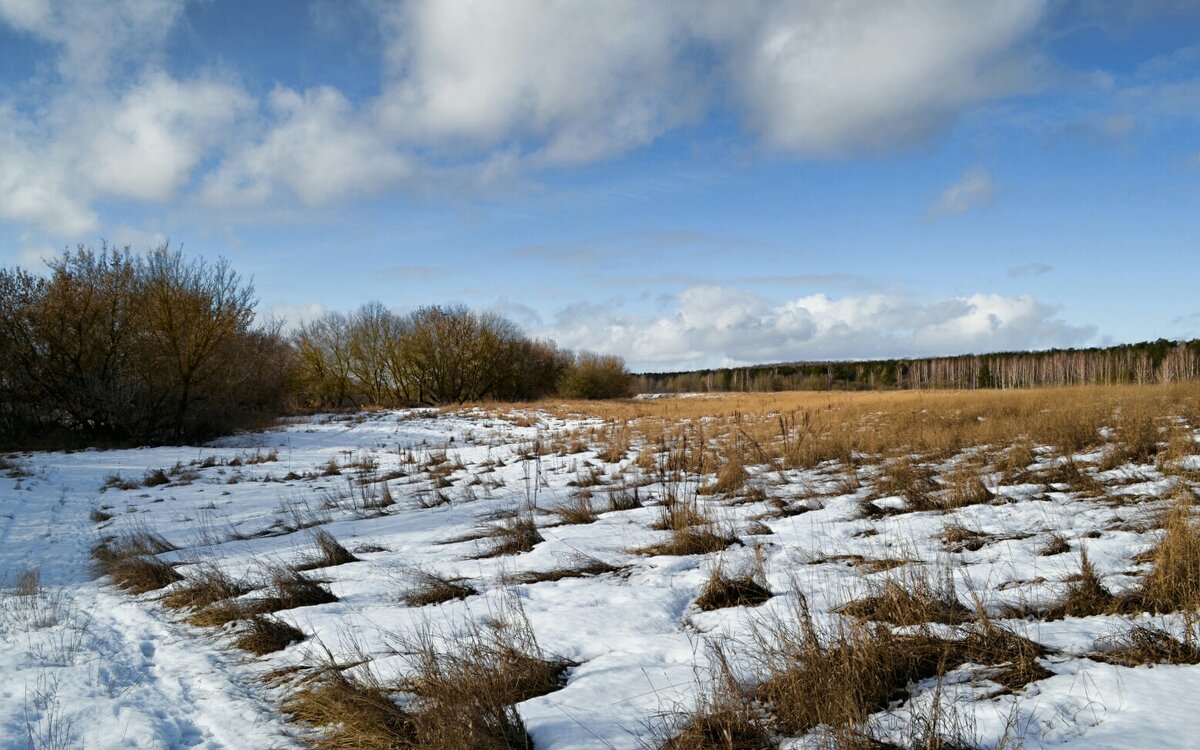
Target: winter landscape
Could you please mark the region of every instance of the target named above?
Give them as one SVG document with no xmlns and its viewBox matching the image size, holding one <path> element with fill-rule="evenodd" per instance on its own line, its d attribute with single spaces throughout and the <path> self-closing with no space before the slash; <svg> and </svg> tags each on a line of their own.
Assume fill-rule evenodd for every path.
<svg viewBox="0 0 1200 750">
<path fill-rule="evenodd" d="M 1200 533 L 1190 520 L 1200 473 L 1196 428 L 1200 393 L 1192 386 L 1028 392 L 674 397 L 630 402 L 320 414 L 200 446 L 10 455 L 0 524 L 7 581 L 3 605 L 3 731 L 36 747 L 526 747 L 549 748 L 966 747 L 1184 747 L 1197 727 L 1192 700 L 1200 675 L 1196 606 Z"/>
<path fill-rule="evenodd" d="M 0 750 L 1103 750 L 1200 747 L 1200 1 L 1168 0 L 0 0 Z"/>
</svg>

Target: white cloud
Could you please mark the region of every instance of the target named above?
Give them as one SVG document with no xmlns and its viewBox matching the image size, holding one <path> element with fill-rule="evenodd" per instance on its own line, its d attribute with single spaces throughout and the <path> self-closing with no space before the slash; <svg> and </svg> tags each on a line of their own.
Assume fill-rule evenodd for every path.
<svg viewBox="0 0 1200 750">
<path fill-rule="evenodd" d="M 800 2 L 767 4 L 747 30 L 735 25 L 730 54 L 735 93 L 744 103 L 749 121 L 770 145 L 807 154 L 838 155 L 869 149 L 888 149 L 917 143 L 947 126 L 962 109 L 984 100 L 1013 93 L 1029 85 L 1031 58 L 1022 52 L 1022 45 L 1041 19 L 1046 5 L 1042 0 L 1015 0 L 987 3 L 963 3 L 956 0 L 877 0 L 851 3 Z"/>
<path fill-rule="evenodd" d="M 779 303 L 739 290 L 708 286 L 689 289 L 679 296 L 671 313 L 657 316 L 626 316 L 608 306 L 576 305 L 560 311 L 554 322 L 542 332 L 567 347 L 613 352 L 624 356 L 636 370 L 676 370 L 721 365 L 806 360 L 932 355 L 1066 346 L 1084 343 L 1096 335 L 1092 327 L 1069 324 L 1056 317 L 1056 309 L 1031 297 L 978 294 L 923 303 L 894 296 L 875 294 L 832 299 L 822 293 Z"/>
<path fill-rule="evenodd" d="M 57 66 L 58 73 L 68 81 L 97 85 L 106 80 L 119 63 L 142 64 L 148 56 L 161 55 L 163 43 L 183 13 L 185 3 L 173 0 L 38 0 L 0 0 L 0 19 L 19 31 L 33 35 L 60 48 Z"/>
<path fill-rule="evenodd" d="M 373 4 L 382 33 L 386 67 L 378 96 L 353 101 L 333 87 L 298 90 L 282 85 L 256 103 L 237 84 L 203 73 L 173 78 L 162 71 L 170 32 L 179 23 L 185 3 L 174 0 L 0 0 L 0 21 L 55 46 L 57 79 L 36 72 L 32 87 L 0 95 L 0 217 L 71 238 L 91 234 L 104 224 L 92 206 L 109 196 L 154 202 L 199 196 L 211 205 L 297 204 L 312 207 L 403 186 L 418 190 L 493 190 L 541 167 L 591 162 L 625 154 L 716 111 L 730 112 L 762 143 L 803 156 L 844 154 L 909 146 L 947 126 L 959 112 L 979 102 L 1021 90 L 1035 58 L 1026 47 L 1047 0 L 1002 0 L 964 5 L 956 0 L 871 0 L 855 3 L 695 0 L 679 2 L 557 0 L 465 1 L 414 0 L 400 5 Z"/>
<path fill-rule="evenodd" d="M 373 128 L 340 92 L 332 88 L 322 87 L 301 92 L 280 86 L 271 93 L 269 103 L 275 122 L 258 141 L 232 153 L 219 169 L 207 179 L 203 189 L 204 198 L 218 204 L 267 201 L 282 185 L 309 206 L 331 202 L 350 195 L 380 190 L 411 172 L 410 161 L 394 149 L 378 130 Z"/>
<path fill-rule="evenodd" d="M 202 78 L 188 81 L 178 81 L 158 72 L 125 93 L 106 116 L 85 126 L 95 133 L 81 132 L 77 137 L 90 140 L 78 169 L 98 191 L 148 201 L 162 201 L 171 197 L 209 149 L 220 143 L 222 135 L 240 114 L 250 108 L 252 101 L 239 89 L 226 83 Z"/>
<path fill-rule="evenodd" d="M 383 120 L 399 138 L 439 148 L 460 144 L 482 148 L 532 139 L 541 163 L 577 163 L 612 156 L 651 142 L 661 134 L 697 115 L 705 92 L 695 64 L 685 55 L 689 47 L 688 8 L 671 3 L 646 3 L 635 0 L 610 0 L 604 3 L 525 0 L 448 3 L 437 0 L 420 0 L 401 6 L 386 18 L 393 78 L 379 105 Z"/>
<path fill-rule="evenodd" d="M 1042 18 L 1045 0 L 1017 0 L 965 5 L 955 0 L 878 0 L 858 3 L 697 1 L 686 3 L 644 3 L 622 0 L 601 3 L 521 0 L 505 3 L 418 0 L 388 15 L 388 37 L 393 79 L 380 104 L 386 122 L 401 137 L 443 148 L 458 143 L 481 148 L 509 142 L 532 143 L 539 164 L 594 160 L 636 148 L 716 105 L 723 85 L 750 127 L 771 146 L 804 154 L 831 155 L 912 145 L 943 128 L 964 108 L 989 98 L 1010 94 L 1028 85 L 1032 58 L 1021 46 Z"/>
<path fill-rule="evenodd" d="M 958 181 L 946 188 L 938 201 L 928 212 L 930 218 L 963 213 L 978 206 L 985 204 L 991 200 L 997 189 L 988 170 L 982 167 L 974 167 L 967 170 Z"/>
</svg>

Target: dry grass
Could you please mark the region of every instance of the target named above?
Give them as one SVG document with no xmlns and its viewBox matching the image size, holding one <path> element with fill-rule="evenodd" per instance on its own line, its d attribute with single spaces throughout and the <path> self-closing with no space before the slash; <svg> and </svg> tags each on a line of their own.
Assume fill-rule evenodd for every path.
<svg viewBox="0 0 1200 750">
<path fill-rule="evenodd" d="M 864 623 L 834 626 L 823 632 L 815 627 L 805 599 L 800 596 L 794 615 L 762 626 L 755 635 L 760 668 L 765 677 L 754 695 L 769 705 L 779 730 L 790 736 L 798 736 L 824 724 L 855 748 L 870 714 L 887 707 L 893 701 L 906 696 L 908 684 L 944 673 L 952 653 L 948 643 L 926 633 L 897 635 L 887 626 Z"/>
<path fill-rule="evenodd" d="M 1115 664 L 1132 667 L 1147 664 L 1200 664 L 1200 630 L 1194 614 L 1190 613 L 1184 625 L 1183 637 L 1179 637 L 1165 628 L 1147 625 L 1133 625 L 1115 637 L 1097 642 L 1098 650 L 1092 654 L 1093 658 Z"/>
<path fill-rule="evenodd" d="M 290 695 L 281 708 L 295 720 L 324 729 L 324 733 L 309 744 L 316 750 L 391 750 L 418 747 L 411 715 L 395 703 L 388 692 L 368 671 L 363 678 L 350 675 L 330 664 L 322 669 L 308 685 Z"/>
<path fill-rule="evenodd" d="M 581 554 L 576 556 L 567 566 L 546 571 L 530 571 L 509 576 L 506 580 L 519 584 L 532 584 L 544 582 L 552 582 L 566 579 L 590 577 L 621 572 L 622 568 L 614 566 L 596 558 Z"/>
<path fill-rule="evenodd" d="M 431 571 L 416 568 L 410 573 L 413 580 L 412 587 L 402 596 L 402 601 L 409 606 L 426 606 L 440 604 L 451 601 L 464 599 L 478 593 L 477 589 L 465 582 L 466 579 L 439 575 Z"/>
<path fill-rule="evenodd" d="M 670 538 L 660 543 L 634 550 L 634 554 L 649 555 L 687 556 L 719 552 L 740 541 L 735 535 L 724 530 L 714 523 L 698 526 L 692 526 L 671 530 Z"/>
<path fill-rule="evenodd" d="M 575 494 L 568 500 L 559 506 L 553 511 L 561 520 L 565 524 L 571 525 L 576 524 L 590 524 L 596 522 L 598 515 L 593 505 L 591 493 L 584 490 Z"/>
<path fill-rule="evenodd" d="M 1065 553 L 1070 551 L 1071 545 L 1065 536 L 1058 532 L 1052 531 L 1048 536 L 1047 541 L 1039 548 L 1038 553 L 1041 556 L 1052 556 Z"/>
<path fill-rule="evenodd" d="M 177 549 L 160 536 L 145 530 L 135 530 L 114 538 L 106 538 L 92 548 L 93 571 L 99 575 L 108 575 L 119 588 L 134 594 L 140 594 L 163 588 L 184 578 L 169 564 L 157 559 L 156 555 Z"/>
<path fill-rule="evenodd" d="M 254 614 L 267 614 L 279 611 L 336 602 L 338 598 L 322 585 L 308 578 L 295 569 L 278 566 L 267 567 L 267 576 L 271 595 L 254 603 L 252 609 Z"/>
<path fill-rule="evenodd" d="M 282 650 L 293 643 L 304 640 L 305 634 L 297 628 L 273 617 L 254 615 L 246 621 L 245 628 L 234 641 L 236 647 L 259 656 Z"/>
<path fill-rule="evenodd" d="M 1165 518 L 1163 536 L 1152 551 L 1152 568 L 1144 577 L 1139 591 L 1135 595 L 1138 604 L 1144 609 L 1157 612 L 1196 611 L 1200 608 L 1200 528 L 1193 516 L 1193 500 L 1191 492 L 1180 492 Z"/>
<path fill-rule="evenodd" d="M 523 613 L 518 610 L 503 614 L 483 626 L 472 626 L 451 641 L 451 648 L 439 634 L 424 632 L 401 649 L 413 655 L 414 673 L 403 686 L 416 697 L 412 718 L 417 747 L 451 750 L 529 750 L 533 747 L 514 704 L 560 689 L 569 662 L 547 657 L 541 650 Z"/>
<path fill-rule="evenodd" d="M 539 532 L 532 513 L 519 511 L 513 516 L 487 528 L 483 536 L 491 539 L 491 547 L 478 557 L 485 558 L 513 555 L 531 551 L 539 543 L 543 542 L 544 538 Z"/>
<path fill-rule="evenodd" d="M 869 594 L 841 606 L 835 611 L 857 619 L 891 623 L 897 625 L 921 625 L 933 622 L 959 625 L 971 619 L 971 611 L 957 599 L 953 578 L 948 569 L 944 575 L 936 576 L 924 567 L 910 567 L 889 575 L 880 581 L 869 580 Z"/>
<path fill-rule="evenodd" d="M 710 648 L 710 662 L 714 665 L 712 678 L 701 684 L 697 705 L 689 711 L 675 712 L 673 725 L 655 734 L 668 734 L 656 744 L 657 750 L 768 750 L 779 745 L 773 733 L 769 716 L 735 678 L 724 650 L 714 643 Z"/>
<path fill-rule="evenodd" d="M 249 589 L 242 584 L 233 580 L 214 565 L 202 565 L 198 571 L 190 576 L 186 583 L 173 589 L 161 598 L 163 605 L 172 609 L 202 609 L 218 602 L 235 598 L 247 593 Z"/>
<path fill-rule="evenodd" d="M 1111 592 L 1104 586 L 1098 573 L 1088 557 L 1086 546 L 1080 545 L 1080 572 L 1069 581 L 1065 594 L 1059 602 L 1040 613 L 1043 619 L 1059 619 L 1066 616 L 1083 617 L 1111 612 L 1117 608 L 1118 602 Z"/>
<path fill-rule="evenodd" d="M 322 529 L 316 531 L 313 535 L 313 542 L 316 548 L 316 554 L 308 560 L 294 567 L 297 570 L 310 570 L 341 565 L 358 561 L 358 559 L 343 546 L 329 533 Z"/>
<path fill-rule="evenodd" d="M 774 594 L 767 587 L 761 564 L 746 572 L 738 574 L 727 574 L 724 564 L 718 563 L 712 570 L 696 601 L 697 607 L 702 611 L 710 611 L 718 609 L 739 606 L 756 606 L 765 602 Z"/>
<path fill-rule="evenodd" d="M 991 536 L 986 533 L 972 529 L 960 523 L 952 523 L 944 526 L 941 537 L 945 549 L 949 552 L 975 551 L 983 547 Z"/>
</svg>

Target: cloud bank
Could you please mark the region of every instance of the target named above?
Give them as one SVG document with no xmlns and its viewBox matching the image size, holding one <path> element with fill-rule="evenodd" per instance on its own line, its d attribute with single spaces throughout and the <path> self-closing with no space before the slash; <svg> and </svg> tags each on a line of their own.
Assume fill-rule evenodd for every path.
<svg viewBox="0 0 1200 750">
<path fill-rule="evenodd" d="M 620 353 L 638 371 L 666 371 L 781 361 L 876 358 L 935 355 L 1080 345 L 1094 338 L 1095 328 L 1070 324 L 1056 317 L 1056 308 L 1030 297 L 983 294 L 919 302 L 896 296 L 873 294 L 832 298 L 821 293 L 779 303 L 745 291 L 715 286 L 698 286 L 679 294 L 668 314 L 649 316 L 625 315 L 606 306 L 582 304 L 564 308 L 540 332 L 567 347 Z"/>
</svg>

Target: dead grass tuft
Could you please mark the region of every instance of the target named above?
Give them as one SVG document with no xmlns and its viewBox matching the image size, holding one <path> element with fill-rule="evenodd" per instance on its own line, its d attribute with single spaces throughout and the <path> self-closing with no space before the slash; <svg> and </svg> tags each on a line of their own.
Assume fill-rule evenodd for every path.
<svg viewBox="0 0 1200 750">
<path fill-rule="evenodd" d="M 282 650 L 293 643 L 304 640 L 305 634 L 297 628 L 276 618 L 254 615 L 247 620 L 244 632 L 240 633 L 234 642 L 236 647 L 259 656 Z"/>
<path fill-rule="evenodd" d="M 572 525 L 577 524 L 590 524 L 596 521 L 598 516 L 592 502 L 592 496 L 586 491 L 580 491 L 564 503 L 554 509 L 554 513 L 566 524 Z"/>
<path fill-rule="evenodd" d="M 295 569 L 303 571 L 336 566 L 358 561 L 358 559 L 325 530 L 321 529 L 316 531 L 313 535 L 313 541 L 316 547 L 316 555 L 307 561 L 296 566 Z"/>
<path fill-rule="evenodd" d="M 761 668 L 766 677 L 756 692 L 756 697 L 768 704 L 779 728 L 788 736 L 797 736 L 823 724 L 848 737 L 858 736 L 857 728 L 864 726 L 869 715 L 906 696 L 908 684 L 944 673 L 951 653 L 948 643 L 927 633 L 898 635 L 889 627 L 875 623 L 837 624 L 822 632 L 815 627 L 805 599 L 799 595 L 794 618 L 779 619 L 760 627 L 755 634 Z"/>
<path fill-rule="evenodd" d="M 1154 612 L 1195 611 L 1200 608 L 1200 528 L 1193 517 L 1190 492 L 1178 499 L 1166 515 L 1162 537 L 1152 552 L 1152 568 L 1143 579 L 1140 589 L 1134 596 L 1141 608 Z"/>
<path fill-rule="evenodd" d="M 93 569 L 96 574 L 109 576 L 119 588 L 134 594 L 140 594 L 159 589 L 184 579 L 170 564 L 157 559 L 156 555 L 177 549 L 160 536 L 145 530 L 130 531 L 120 537 L 104 539 L 92 549 Z"/>
<path fill-rule="evenodd" d="M 200 567 L 199 571 L 190 576 L 184 585 L 174 588 L 161 599 L 163 605 L 172 609 L 201 609 L 218 602 L 235 598 L 247 592 L 248 588 L 232 579 L 212 564 Z"/>
<path fill-rule="evenodd" d="M 307 686 L 288 697 L 281 708 L 295 720 L 324 729 L 324 734 L 311 743 L 315 750 L 394 750 L 419 747 L 411 715 L 393 701 L 388 691 L 368 672 L 365 677 L 352 676 L 333 666 L 326 666 Z"/>
<path fill-rule="evenodd" d="M 756 606 L 763 603 L 773 596 L 766 584 L 766 580 L 763 559 L 756 548 L 755 564 L 747 570 L 733 574 L 728 573 L 724 562 L 720 561 L 713 567 L 695 603 L 702 612 L 737 606 Z"/>
<path fill-rule="evenodd" d="M 252 608 L 254 614 L 267 614 L 285 610 L 331 603 L 338 601 L 337 597 L 322 585 L 308 578 L 295 569 L 279 566 L 272 566 L 267 569 L 268 582 L 273 595 L 255 602 Z"/>
<path fill-rule="evenodd" d="M 868 595 L 845 604 L 834 611 L 857 619 L 891 623 L 897 625 L 921 625 L 932 622 L 951 624 L 962 624 L 970 619 L 971 611 L 957 599 L 953 577 L 948 569 L 944 575 L 935 577 L 925 568 L 912 567 L 890 574 L 881 581 L 869 580 Z"/>
<path fill-rule="evenodd" d="M 702 684 L 696 707 L 687 712 L 680 712 L 672 734 L 657 744 L 657 750 L 769 750 L 779 745 L 771 730 L 770 718 L 764 709 L 738 682 L 733 675 L 726 655 L 719 645 L 712 645 L 710 660 L 715 666 L 713 678 Z"/>
<path fill-rule="evenodd" d="M 579 554 L 567 566 L 546 571 L 532 571 L 511 575 L 507 580 L 517 584 L 531 584 L 558 581 L 565 579 L 591 577 L 620 572 L 624 569 L 587 555 Z"/>
<path fill-rule="evenodd" d="M 541 650 L 523 613 L 518 611 L 504 614 L 484 625 L 473 625 L 449 642 L 439 634 L 424 631 L 412 642 L 404 644 L 401 650 L 412 655 L 414 671 L 403 687 L 415 696 L 412 718 L 416 747 L 452 750 L 529 750 L 533 746 L 514 704 L 560 689 L 564 673 L 572 663 L 547 657 Z"/>
<path fill-rule="evenodd" d="M 1184 627 L 1184 634 L 1182 638 L 1161 627 L 1146 625 L 1133 625 L 1114 638 L 1097 641 L 1097 649 L 1091 656 L 1102 661 L 1130 667 L 1148 664 L 1200 664 L 1200 640 L 1195 615 L 1190 615 Z"/>
<path fill-rule="evenodd" d="M 478 593 L 477 589 L 466 583 L 464 578 L 443 576 L 428 570 L 416 569 L 411 572 L 413 584 L 409 591 L 405 593 L 402 599 L 404 603 L 410 606 L 426 606 L 440 604 L 451 601 L 464 599 Z"/>
<path fill-rule="evenodd" d="M 531 551 L 539 543 L 543 542 L 544 538 L 539 532 L 533 514 L 528 512 L 519 512 L 509 518 L 488 528 L 484 536 L 492 540 L 492 547 L 478 557 L 485 558 L 513 555 Z"/>
<path fill-rule="evenodd" d="M 1060 619 L 1066 616 L 1083 617 L 1111 612 L 1117 607 L 1117 598 L 1105 587 L 1090 560 L 1085 545 L 1080 545 L 1080 571 L 1069 583 L 1064 596 L 1061 601 L 1042 612 L 1042 617 L 1046 619 Z"/>
</svg>

